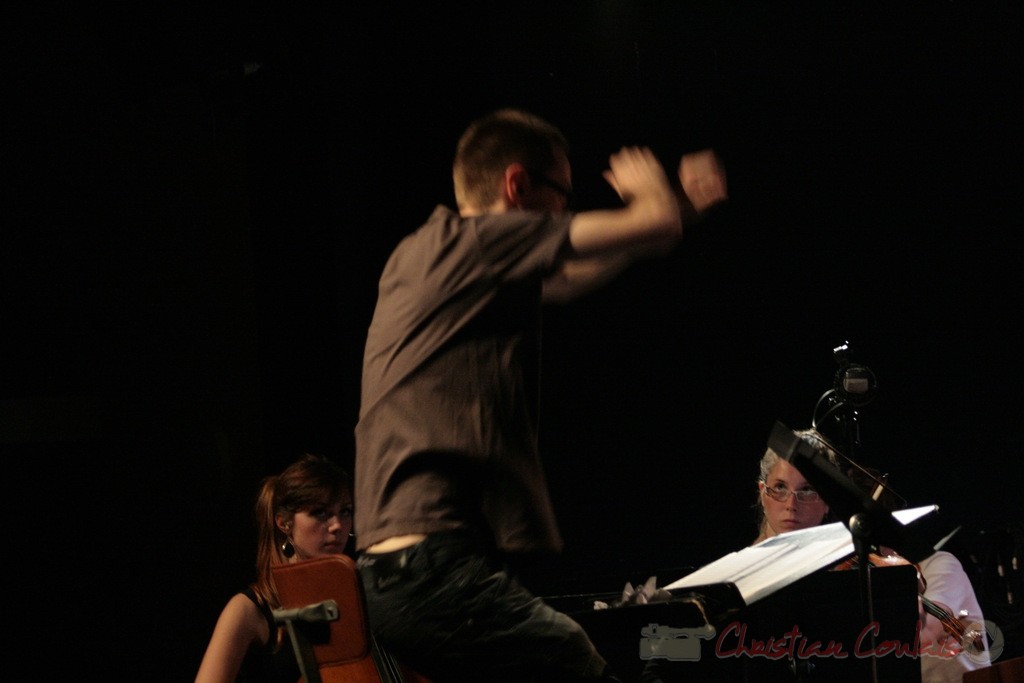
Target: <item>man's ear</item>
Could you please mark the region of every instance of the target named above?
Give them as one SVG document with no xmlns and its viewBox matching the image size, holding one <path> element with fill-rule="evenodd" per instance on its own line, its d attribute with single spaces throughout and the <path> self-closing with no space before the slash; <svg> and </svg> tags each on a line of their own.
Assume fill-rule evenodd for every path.
<svg viewBox="0 0 1024 683">
<path fill-rule="evenodd" d="M 530 183 L 529 174 L 523 165 L 517 162 L 509 165 L 505 170 L 503 178 L 503 197 L 508 206 L 515 208 L 522 208 L 525 202 L 525 197 L 530 189 Z"/>
</svg>

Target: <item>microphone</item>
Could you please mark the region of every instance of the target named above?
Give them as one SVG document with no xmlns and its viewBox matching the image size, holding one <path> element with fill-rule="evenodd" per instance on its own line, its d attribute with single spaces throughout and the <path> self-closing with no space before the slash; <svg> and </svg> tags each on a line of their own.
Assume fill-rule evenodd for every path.
<svg viewBox="0 0 1024 683">
<path fill-rule="evenodd" d="M 849 343 L 845 343 L 833 349 L 834 356 L 840 367 L 835 376 L 833 389 L 846 403 L 854 407 L 864 407 L 874 399 L 877 392 L 877 381 L 872 370 L 866 366 L 851 364 L 848 357 L 849 349 Z"/>
</svg>

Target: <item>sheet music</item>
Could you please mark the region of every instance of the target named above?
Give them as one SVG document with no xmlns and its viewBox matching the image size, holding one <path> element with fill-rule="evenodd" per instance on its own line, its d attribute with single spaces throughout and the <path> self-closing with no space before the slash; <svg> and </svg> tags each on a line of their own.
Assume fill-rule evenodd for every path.
<svg viewBox="0 0 1024 683">
<path fill-rule="evenodd" d="M 734 583 L 747 606 L 820 569 L 831 565 L 854 553 L 855 549 L 851 533 L 841 522 L 830 524 L 784 533 L 768 539 L 756 545 L 729 554 L 663 587 L 668 590 L 722 583 Z M 936 505 L 930 505 L 894 512 L 892 516 L 905 525 L 938 509 Z"/>
</svg>

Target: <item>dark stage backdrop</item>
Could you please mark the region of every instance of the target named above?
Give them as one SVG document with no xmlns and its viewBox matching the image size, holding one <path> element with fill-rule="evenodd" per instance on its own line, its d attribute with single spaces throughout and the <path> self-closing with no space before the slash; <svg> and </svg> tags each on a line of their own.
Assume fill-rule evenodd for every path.
<svg viewBox="0 0 1024 683">
<path fill-rule="evenodd" d="M 1021 540 L 1020 193 L 1021 5 L 984 0 L 909 4 L 604 2 L 484 4 L 460 11 L 440 2 L 370 9 L 343 3 L 125 3 L 115 11 L 77 4 L 33 10 L 15 20 L 5 56 L 3 288 L 0 441 L 5 463 L 15 668 L 171 681 L 191 680 L 222 604 L 252 573 L 251 505 L 258 481 L 304 451 L 325 452 L 351 466 L 362 343 L 375 299 L 376 278 L 391 248 L 439 203 L 451 204 L 450 161 L 457 137 L 469 119 L 502 105 L 525 106 L 559 124 L 573 141 L 574 182 L 584 207 L 616 204 L 600 175 L 609 154 L 623 144 L 650 144 L 672 168 L 684 152 L 714 145 L 728 165 L 732 198 L 662 261 L 638 264 L 612 285 L 569 307 L 548 311 L 544 339 L 542 446 L 567 548 L 542 581 L 551 590 L 613 590 L 654 573 L 665 583 L 752 540 L 756 465 L 775 420 L 805 428 L 838 369 L 832 350 L 848 341 L 854 358 L 877 375 L 877 397 L 857 412 L 859 461 L 891 473 L 894 486 L 912 504 L 939 504 L 944 519 L 963 528 L 951 543 L 972 573 L 989 616 L 1020 637 L 1020 619 L 993 573 Z"/>
</svg>

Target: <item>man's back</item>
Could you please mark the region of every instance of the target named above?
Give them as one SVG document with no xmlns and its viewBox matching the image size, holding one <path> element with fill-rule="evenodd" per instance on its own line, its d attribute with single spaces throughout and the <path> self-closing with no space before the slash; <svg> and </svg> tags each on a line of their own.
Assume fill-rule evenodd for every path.
<svg viewBox="0 0 1024 683">
<path fill-rule="evenodd" d="M 560 549 L 561 545 L 536 449 L 536 383 L 541 281 L 565 240 L 568 220 L 529 211 L 465 218 L 439 206 L 425 225 L 404 239 L 388 261 L 380 281 L 378 302 L 368 336 L 363 369 L 363 401 L 356 433 L 356 474 L 360 549 L 395 535 L 436 532 L 481 523 L 493 531 L 497 545 L 508 550 Z"/>
</svg>

